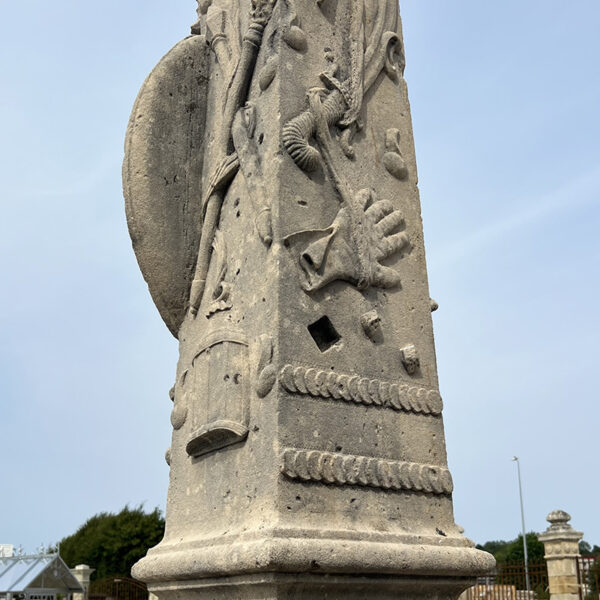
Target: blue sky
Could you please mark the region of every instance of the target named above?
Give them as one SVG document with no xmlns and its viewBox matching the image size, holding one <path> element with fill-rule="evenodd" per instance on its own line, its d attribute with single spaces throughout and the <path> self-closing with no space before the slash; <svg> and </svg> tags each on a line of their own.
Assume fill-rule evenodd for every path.
<svg viewBox="0 0 600 600">
<path fill-rule="evenodd" d="M 441 304 L 434 320 L 450 465 L 455 481 L 455 518 L 477 542 L 517 536 L 520 522 L 514 454 L 521 456 L 528 530 L 543 531 L 548 511 L 565 508 L 590 542 L 600 544 L 598 454 L 598 373 L 600 228 L 600 35 L 600 4 L 595 0 L 506 0 L 502 3 L 477 0 L 405 0 L 401 3 L 408 60 L 406 75 L 411 95 L 432 296 Z M 129 112 L 142 80 L 162 55 L 186 33 L 195 16 L 193 0 L 105 0 L 100 4 L 78 0 L 0 0 L 0 82 L 2 217 L 0 221 L 0 395 L 2 406 L 0 425 L 0 543 L 22 544 L 29 551 L 71 533 L 95 512 L 119 510 L 124 504 L 164 507 L 168 477 L 164 456 L 170 437 L 168 392 L 174 376 L 178 347 L 155 310 L 133 257 L 125 222 L 120 179 L 123 139 Z"/>
</svg>

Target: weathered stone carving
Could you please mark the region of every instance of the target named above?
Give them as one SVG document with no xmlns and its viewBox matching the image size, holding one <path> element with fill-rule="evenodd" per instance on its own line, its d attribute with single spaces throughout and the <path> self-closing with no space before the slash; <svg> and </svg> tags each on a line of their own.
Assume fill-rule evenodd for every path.
<svg viewBox="0 0 600 600">
<path fill-rule="evenodd" d="M 310 90 L 308 94 L 310 109 L 292 120 L 283 128 L 282 139 L 285 147 L 298 166 L 307 171 L 314 171 L 320 163 L 321 155 L 341 202 L 342 206 L 335 220 L 327 229 L 302 231 L 287 238 L 288 245 L 296 238 L 307 239 L 307 244 L 300 254 L 300 263 L 306 277 L 303 287 L 307 291 L 315 291 L 336 280 L 350 281 L 362 290 L 370 286 L 388 288 L 400 284 L 398 273 L 380 263 L 409 245 L 406 233 L 394 231 L 403 224 L 403 219 L 388 201 L 377 201 L 375 191 L 367 189 L 355 192 L 348 186 L 335 159 L 335 151 L 329 128 L 335 124 L 344 130 L 339 139 L 343 151 L 347 158 L 353 159 L 356 155 L 351 142 L 357 130 L 361 128 L 360 115 L 365 94 L 375 81 L 391 55 L 389 48 L 401 44 L 396 33 L 386 32 L 386 27 L 397 28 L 397 7 L 395 1 L 381 2 L 375 11 L 372 3 L 361 0 L 352 4 L 342 17 L 340 31 L 349 35 L 349 41 L 338 61 L 330 48 L 326 55 L 332 66 L 320 75 L 327 88 Z M 309 139 L 314 135 L 319 151 L 309 144 Z M 366 30 L 370 25 L 370 36 Z"/>
<path fill-rule="evenodd" d="M 410 245 L 406 232 L 398 230 L 405 225 L 403 217 L 388 200 L 378 200 L 374 190 L 364 189 L 356 193 L 351 190 L 343 179 L 335 162 L 333 146 L 320 89 L 310 93 L 311 114 L 315 124 L 315 133 L 324 161 L 340 200 L 341 207 L 333 223 L 327 229 L 303 231 L 288 237 L 286 241 L 289 246 L 296 240 L 306 240 L 301 248 L 299 262 L 306 276 L 302 287 L 308 292 L 316 291 L 337 280 L 349 281 L 362 290 L 371 286 L 389 288 L 399 285 L 400 277 L 394 269 L 384 266 L 382 262 Z"/>
<path fill-rule="evenodd" d="M 420 360 L 415 346 L 411 344 L 407 346 L 402 349 L 402 361 L 404 366 L 406 370 L 409 375 L 415 375 L 420 367 Z"/>
<path fill-rule="evenodd" d="M 187 418 L 188 410 L 187 406 L 175 406 L 171 414 L 171 423 L 174 429 L 177 430 L 181 429 L 185 423 Z"/>
<path fill-rule="evenodd" d="M 186 395 L 192 406 L 192 432 L 186 446 L 187 453 L 194 458 L 210 452 L 242 441 L 247 437 L 249 420 L 248 409 L 248 342 L 241 332 L 226 329 L 213 332 L 202 342 L 198 351 L 191 364 L 186 383 L 191 389 Z M 211 393 L 207 394 L 206 389 L 210 389 Z"/>
<path fill-rule="evenodd" d="M 217 312 L 229 310 L 232 306 L 231 294 L 232 288 L 231 284 L 225 281 L 228 272 L 227 255 L 227 243 L 221 232 L 217 230 L 213 243 L 213 279 L 208 286 L 208 290 L 211 291 L 210 301 L 205 316 L 210 317 Z"/>
<path fill-rule="evenodd" d="M 318 482 L 333 485 L 354 485 L 400 491 L 402 490 L 437 494 L 451 494 L 453 490 L 453 482 L 449 471 L 436 466 L 396 461 L 360 456 L 348 455 L 306 450 L 288 449 L 283 453 L 281 470 L 283 474 L 291 479 Z"/>
<path fill-rule="evenodd" d="M 300 25 L 298 15 L 295 6 L 295 0 L 283 0 L 286 5 L 289 15 L 287 24 L 284 29 L 282 36 L 283 39 L 288 46 L 298 52 L 305 52 L 307 48 L 307 40 L 306 35 L 299 25 Z"/>
<path fill-rule="evenodd" d="M 400 284 L 400 276 L 395 270 L 381 263 L 410 245 L 407 235 L 397 229 L 403 225 L 403 219 L 388 200 L 377 200 L 374 190 L 362 190 L 354 196 L 350 191 L 344 194 L 344 203 L 333 223 L 327 229 L 301 231 L 286 238 L 286 244 L 294 248 L 299 255 L 299 263 L 304 275 L 302 286 L 305 291 L 314 292 L 337 280 L 347 281 L 362 289 L 370 287 L 392 288 Z"/>
<path fill-rule="evenodd" d="M 400 149 L 400 132 L 397 128 L 392 128 L 387 130 L 385 138 L 385 147 L 386 151 L 383 157 L 383 162 L 388 172 L 399 180 L 405 180 L 408 176 L 408 170 Z"/>
<path fill-rule="evenodd" d="M 280 381 L 283 388 L 293 394 L 304 394 L 322 398 L 355 403 L 370 406 L 389 408 L 398 411 L 402 411 L 432 415 L 440 415 L 443 409 L 443 404 L 439 393 L 435 390 L 361 377 L 355 375 L 341 374 L 316 369 L 286 365 L 280 373 Z"/>
<path fill-rule="evenodd" d="M 248 103 L 239 110 L 233 122 L 232 131 L 233 142 L 240 161 L 241 168 L 255 212 L 255 225 L 261 239 L 267 246 L 271 244 L 273 238 L 272 227 L 271 205 L 268 200 L 268 195 L 264 187 L 263 168 L 258 147 L 259 143 L 255 137 L 256 127 L 256 108 L 254 104 Z"/>
<path fill-rule="evenodd" d="M 272 56 L 274 57 L 269 58 L 265 64 L 262 68 L 259 73 L 259 84 L 262 91 L 267 90 L 273 81 L 278 71 L 279 67 L 279 61 L 277 56 Z"/>
<path fill-rule="evenodd" d="M 295 50 L 299 52 L 305 51 L 307 45 L 306 36 L 302 30 L 298 26 L 293 25 L 284 33 L 283 38 L 288 45 Z"/>
<path fill-rule="evenodd" d="M 273 341 L 271 337 L 267 335 L 262 335 L 259 340 L 260 352 L 260 357 L 258 365 L 256 390 L 259 397 L 264 398 L 272 390 L 277 378 L 277 372 L 276 368 L 273 364 Z"/>
<path fill-rule="evenodd" d="M 193 35 L 174 47 L 149 76 L 136 102 L 128 130 L 123 174 L 128 222 L 139 264 L 163 319 L 179 342 L 179 361 L 172 393 L 172 442 L 164 458 L 171 466 L 165 537 L 133 570 L 161 600 L 263 600 L 323 598 L 357 600 L 371 597 L 454 600 L 476 574 L 485 572 L 494 562 L 463 536 L 452 515 L 452 481 L 447 465 L 425 256 L 397 0 L 200 0 Z"/>
<path fill-rule="evenodd" d="M 238 35 L 239 27 L 239 11 L 236 5 L 232 5 L 228 11 L 216 6 L 209 6 L 206 12 L 206 37 L 217 58 L 222 71 L 227 80 L 231 78 L 235 69 L 240 56 L 240 47 Z"/>
<path fill-rule="evenodd" d="M 366 335 L 375 343 L 381 343 L 383 340 L 383 335 L 381 323 L 381 318 L 377 311 L 373 310 L 362 315 L 360 321 Z"/>
<path fill-rule="evenodd" d="M 239 60 L 227 92 L 222 123 L 214 150 L 217 165 L 204 202 L 204 217 L 194 278 L 190 292 L 190 308 L 192 315 L 196 314 L 203 295 L 210 262 L 210 250 L 218 225 L 225 192 L 239 165 L 239 157 L 228 152 L 235 115 L 244 104 L 247 98 L 248 89 L 253 74 L 257 56 L 261 45 L 265 28 L 271 17 L 276 0 L 252 0 L 250 24 L 243 39 Z"/>
<path fill-rule="evenodd" d="M 329 91 L 323 102 L 322 115 L 316 115 L 309 110 L 294 118 L 284 127 L 282 139 L 286 149 L 301 170 L 314 171 L 320 163 L 319 152 L 309 144 L 309 140 L 317 132 L 317 118 L 324 118 L 328 126 L 337 125 L 344 129 L 340 142 L 347 157 L 354 158 L 351 141 L 356 131 L 361 128 L 360 115 L 364 97 L 383 69 L 394 78 L 404 69 L 397 66 L 404 63 L 401 43 L 396 33 L 398 12 L 396 0 L 386 0 L 382 2 L 372 2 L 368 0 L 355 0 L 347 7 L 340 7 L 337 29 L 342 37 L 346 36 L 349 41 L 338 57 L 330 48 L 327 54 L 330 65 L 329 70 L 320 74 Z"/>
<path fill-rule="evenodd" d="M 189 371 L 186 368 L 180 376 L 176 385 L 171 388 L 170 392 L 170 396 L 173 403 L 173 407 L 171 415 L 171 423 L 174 429 L 177 430 L 181 429 L 187 420 L 189 411 L 188 407 L 189 403 L 188 392 L 188 386 L 186 384 Z"/>
<path fill-rule="evenodd" d="M 128 127 L 125 145 L 126 152 L 123 167 L 123 183 L 129 230 L 140 267 L 159 312 L 173 335 L 177 335 L 185 316 L 200 236 L 198 225 L 202 219 L 201 199 L 199 195 L 204 149 L 201 141 L 205 133 L 207 94 L 206 76 L 208 69 L 207 47 L 203 36 L 192 36 L 177 44 L 159 63 L 146 80 L 135 103 Z"/>
</svg>

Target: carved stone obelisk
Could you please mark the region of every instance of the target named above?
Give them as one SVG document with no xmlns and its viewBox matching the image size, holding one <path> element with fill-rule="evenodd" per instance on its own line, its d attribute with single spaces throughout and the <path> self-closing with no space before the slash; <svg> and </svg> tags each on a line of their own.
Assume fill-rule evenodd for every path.
<svg viewBox="0 0 600 600">
<path fill-rule="evenodd" d="M 474 549 L 454 522 L 452 506 L 453 483 L 447 464 L 437 376 L 410 112 L 404 77 L 404 56 L 397 0 L 201 0 L 192 33 L 165 56 L 146 81 L 135 104 L 127 135 L 124 180 L 128 222 L 139 264 L 163 319 L 181 346 L 172 398 L 173 439 L 166 458 L 171 467 L 165 538 L 133 570 L 160 599 L 274 599 L 455 598 L 494 563 L 490 556 Z"/>
</svg>

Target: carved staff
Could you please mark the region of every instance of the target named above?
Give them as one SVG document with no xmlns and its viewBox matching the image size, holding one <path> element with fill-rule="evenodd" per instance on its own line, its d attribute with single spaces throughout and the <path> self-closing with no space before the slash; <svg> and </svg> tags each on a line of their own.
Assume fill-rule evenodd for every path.
<svg viewBox="0 0 600 600">
<path fill-rule="evenodd" d="M 265 29 L 272 15 L 273 8 L 277 0 L 255 0 L 253 4 L 252 18 L 244 38 L 239 62 L 233 78 L 227 91 L 223 122 L 215 151 L 217 155 L 224 156 L 210 182 L 205 201 L 205 213 L 195 274 L 190 293 L 190 312 L 195 316 L 200 305 L 206 284 L 207 275 L 210 264 L 211 250 L 227 187 L 239 169 L 239 160 L 235 152 L 229 153 L 231 142 L 231 132 L 235 115 L 245 102 Z"/>
</svg>

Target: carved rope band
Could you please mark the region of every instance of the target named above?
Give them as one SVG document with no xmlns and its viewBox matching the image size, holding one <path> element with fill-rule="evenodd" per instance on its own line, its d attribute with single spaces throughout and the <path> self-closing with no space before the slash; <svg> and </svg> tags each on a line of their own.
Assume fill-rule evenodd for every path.
<svg viewBox="0 0 600 600">
<path fill-rule="evenodd" d="M 284 475 L 293 480 L 320 482 L 331 485 L 352 485 L 398 491 L 414 491 L 444 495 L 451 494 L 453 490 L 453 481 L 448 469 L 437 466 L 358 456 L 306 450 L 286 449 L 282 456 L 281 470 Z"/>
<path fill-rule="evenodd" d="M 394 383 L 325 371 L 312 368 L 296 367 L 287 364 L 280 372 L 280 382 L 283 388 L 293 394 L 308 394 L 312 396 L 367 405 L 371 405 L 389 408 L 399 411 L 436 415 L 442 414 L 443 406 L 442 398 L 436 390 Z"/>
</svg>

